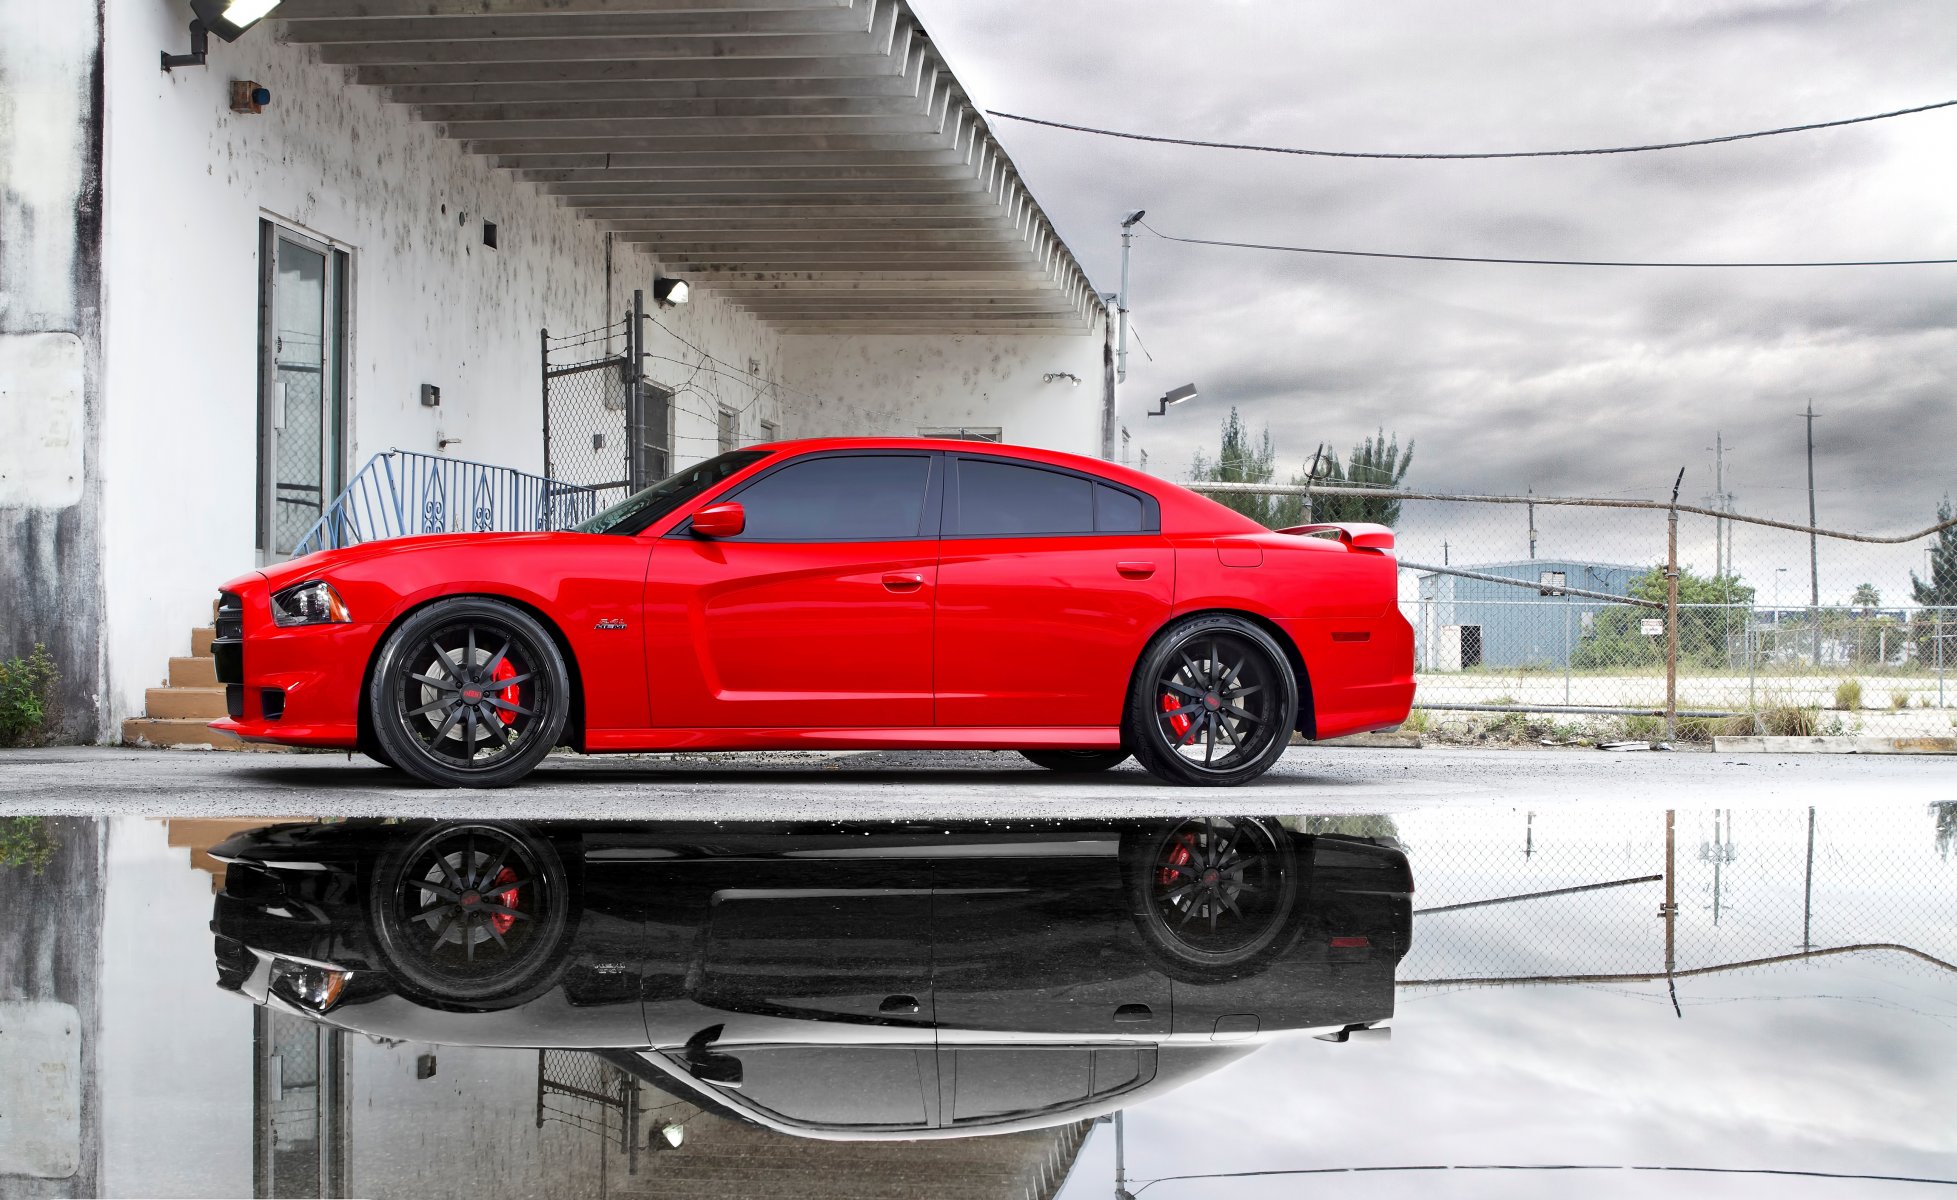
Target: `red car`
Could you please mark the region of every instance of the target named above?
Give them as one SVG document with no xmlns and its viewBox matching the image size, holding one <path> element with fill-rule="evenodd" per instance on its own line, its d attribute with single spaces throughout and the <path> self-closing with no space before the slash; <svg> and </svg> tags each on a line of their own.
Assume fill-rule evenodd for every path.
<svg viewBox="0 0 1957 1200">
<path fill-rule="evenodd" d="M 433 785 L 489 787 L 518 781 L 558 744 L 588 752 L 824 748 L 1013 748 L 1055 771 L 1100 771 L 1132 756 L 1169 783 L 1229 785 L 1259 777 L 1282 753 L 1294 729 L 1318 739 L 1398 724 L 1412 702 L 1412 630 L 1399 612 L 1391 530 L 1362 524 L 1270 531 L 1201 495 L 1110 463 L 1042 450 L 958 441 L 853 438 L 788 442 L 729 452 L 671 476 L 569 531 L 451 534 L 371 542 L 311 555 L 233 580 L 221 592 L 214 652 L 231 714 L 213 726 L 249 740 L 359 750 Z"/>
</svg>

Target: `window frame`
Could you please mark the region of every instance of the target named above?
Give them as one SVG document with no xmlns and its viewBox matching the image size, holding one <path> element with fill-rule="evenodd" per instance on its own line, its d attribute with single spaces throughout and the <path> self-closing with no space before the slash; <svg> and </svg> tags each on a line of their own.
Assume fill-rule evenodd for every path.
<svg viewBox="0 0 1957 1200">
<path fill-rule="evenodd" d="M 940 520 L 940 539 L 950 541 L 1031 538 L 1080 538 L 1160 535 L 1161 531 L 1160 505 L 1155 497 L 1141 490 L 1083 470 L 1004 455 L 945 451 L 945 493 Z M 1042 533 L 1005 533 L 991 532 L 967 533 L 957 527 L 962 514 L 958 464 L 968 459 L 1054 473 L 1087 481 L 1092 485 L 1108 487 L 1140 500 L 1143 510 L 1140 530 L 1100 530 L 1100 507 L 1097 495 L 1090 490 L 1090 507 L 1097 528 L 1090 531 Z"/>
<path fill-rule="evenodd" d="M 943 452 L 892 448 L 843 448 L 798 454 L 772 465 L 735 485 L 732 489 L 706 500 L 702 506 L 739 501 L 743 493 L 779 472 L 814 460 L 834 458 L 919 458 L 927 460 L 927 477 L 918 534 L 906 536 L 866 538 L 854 537 L 750 539 L 744 534 L 714 540 L 721 544 L 778 545 L 796 544 L 863 545 L 939 540 L 944 504 L 946 471 Z M 692 518 L 690 514 L 665 536 L 671 537 L 692 537 Z"/>
</svg>

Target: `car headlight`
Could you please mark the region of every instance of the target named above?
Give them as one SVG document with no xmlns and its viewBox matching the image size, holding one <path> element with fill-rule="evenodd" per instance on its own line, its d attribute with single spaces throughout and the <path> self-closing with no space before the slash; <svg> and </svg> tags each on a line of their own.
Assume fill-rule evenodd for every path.
<svg viewBox="0 0 1957 1200">
<path fill-rule="evenodd" d="M 308 963 L 279 959 L 274 962 L 269 979 L 270 991 L 281 999 L 313 1013 L 324 1013 L 335 1004 L 343 992 L 350 977 L 350 972 Z"/>
<path fill-rule="evenodd" d="M 277 592 L 271 598 L 271 609 L 277 626 L 297 626 L 350 622 L 351 618 L 346 604 L 330 584 L 323 580 L 312 580 Z"/>
</svg>

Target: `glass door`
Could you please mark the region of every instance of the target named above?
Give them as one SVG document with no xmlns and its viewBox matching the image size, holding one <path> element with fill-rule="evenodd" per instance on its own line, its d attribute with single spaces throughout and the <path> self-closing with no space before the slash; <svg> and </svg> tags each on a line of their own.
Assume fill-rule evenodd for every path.
<svg viewBox="0 0 1957 1200">
<path fill-rule="evenodd" d="M 258 535 L 262 558 L 284 558 L 314 525 L 342 486 L 346 254 L 317 241 L 266 222 L 262 229 L 258 499 Z"/>
</svg>

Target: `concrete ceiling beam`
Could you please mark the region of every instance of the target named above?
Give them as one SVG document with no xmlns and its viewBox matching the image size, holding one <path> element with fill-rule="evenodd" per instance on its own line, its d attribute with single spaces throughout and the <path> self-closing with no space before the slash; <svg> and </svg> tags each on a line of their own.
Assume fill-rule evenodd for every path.
<svg viewBox="0 0 1957 1200">
<path fill-rule="evenodd" d="M 466 17 L 563 13 L 652 13 L 687 14 L 765 12 L 793 12 L 826 9 L 849 9 L 854 0 L 285 0 L 274 12 L 274 19 L 406 19 L 443 16 Z"/>
<path fill-rule="evenodd" d="M 645 78 L 577 81 L 574 88 L 561 81 L 487 82 L 404 84 L 386 88 L 385 95 L 390 102 L 413 104 L 477 104 L 635 101 L 683 104 L 688 102 L 870 100 L 916 99 L 917 87 L 901 75 L 880 74 L 855 76 L 704 79 Z"/>
<path fill-rule="evenodd" d="M 415 115 L 426 121 L 448 123 L 579 120 L 631 120 L 672 122 L 675 132 L 685 129 L 678 122 L 722 122 L 765 121 L 786 131 L 796 131 L 792 122 L 836 122 L 840 131 L 875 131 L 859 122 L 903 120 L 907 131 L 929 115 L 925 103 L 916 97 L 851 97 L 655 100 L 603 100 L 579 96 L 545 100 L 416 104 Z"/>
<path fill-rule="evenodd" d="M 356 83 L 378 86 L 486 85 L 543 82 L 597 83 L 630 81 L 707 82 L 766 80 L 821 80 L 870 77 L 903 78 L 890 59 L 882 57 L 862 56 L 729 59 L 644 59 L 613 54 L 591 60 L 448 63 L 397 62 L 358 66 L 355 71 Z"/>
<path fill-rule="evenodd" d="M 585 213 L 595 220 L 622 221 L 656 214 L 670 221 L 690 216 L 710 220 L 716 213 L 724 217 L 733 211 L 743 211 L 757 219 L 778 218 L 793 221 L 803 216 L 828 219 L 845 218 L 857 213 L 872 212 L 895 217 L 914 217 L 938 214 L 974 217 L 983 215 L 987 210 L 981 206 L 948 204 L 939 205 L 889 204 L 876 205 L 830 204 L 797 205 L 773 203 L 749 206 L 730 200 L 726 203 L 707 205 L 686 205 L 664 204 L 649 206 L 614 205 L 601 203 L 592 205 L 567 205 Z"/>
<path fill-rule="evenodd" d="M 795 180 L 662 182 L 652 181 L 581 180 L 538 184 L 546 195 L 573 198 L 608 197 L 662 198 L 804 196 L 839 198 L 870 197 L 969 197 L 975 193 L 965 181 L 937 179 L 876 179 L 855 181 L 838 180 L 820 181 Z"/>
<path fill-rule="evenodd" d="M 889 184 L 926 184 L 969 183 L 969 177 L 961 166 L 895 165 L 880 166 L 798 167 L 765 166 L 708 168 L 702 167 L 647 167 L 625 168 L 579 167 L 539 169 L 530 167 L 516 172 L 518 178 L 538 184 L 617 182 L 696 187 L 740 187 L 777 184 L 814 187 Z"/>
<path fill-rule="evenodd" d="M 610 137 L 581 136 L 462 139 L 473 152 L 501 156 L 552 153 L 634 154 L 737 153 L 771 156 L 788 153 L 874 153 L 927 154 L 942 148 L 935 134 L 842 134 L 795 136 L 761 135 L 733 138 L 726 135 L 621 135 Z"/>
</svg>

